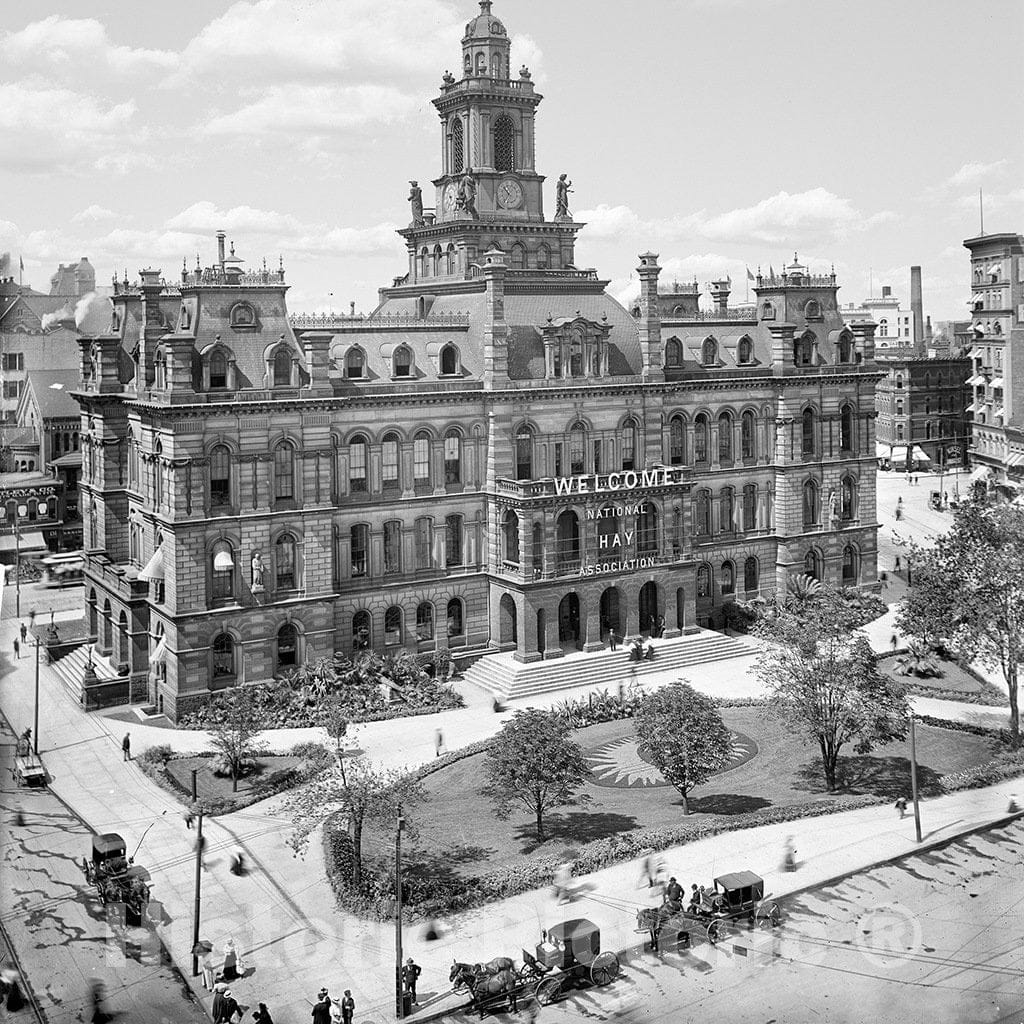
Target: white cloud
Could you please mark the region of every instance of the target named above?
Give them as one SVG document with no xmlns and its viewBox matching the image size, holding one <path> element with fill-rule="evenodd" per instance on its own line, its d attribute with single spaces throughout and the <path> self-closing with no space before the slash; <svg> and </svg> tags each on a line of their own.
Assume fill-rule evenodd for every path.
<svg viewBox="0 0 1024 1024">
<path fill-rule="evenodd" d="M 92 133 L 106 134 L 123 129 L 137 110 L 133 99 L 105 107 L 94 97 L 63 88 L 42 86 L 37 82 L 20 81 L 0 84 L 0 130 L 6 133 L 36 132 L 40 134 L 59 135 L 58 141 L 66 147 L 68 141 L 79 142 Z M 5 146 L 6 151 L 20 147 Z"/>
<path fill-rule="evenodd" d="M 96 204 L 93 204 L 76 214 L 71 218 L 73 223 L 96 223 L 100 221 L 121 219 L 121 215 L 109 209 Z"/>
<path fill-rule="evenodd" d="M 387 255 L 400 255 L 405 246 L 396 233 L 398 225 L 391 223 L 382 223 L 365 228 L 335 228 L 321 232 L 312 232 L 296 240 L 288 247 L 288 251 L 300 255 L 370 256 Z"/>
<path fill-rule="evenodd" d="M 100 65 L 117 74 L 171 69 L 179 63 L 177 55 L 169 51 L 128 47 L 116 45 L 110 40 L 103 24 L 94 19 L 68 19 L 54 15 L 43 20 L 31 23 L 17 32 L 9 32 L 0 38 L 0 58 L 12 64 L 29 64 L 35 71 L 44 68 L 59 74 L 64 71 L 70 76 L 78 76 L 83 66 Z"/>
<path fill-rule="evenodd" d="M 588 239 L 618 239 L 624 236 L 641 234 L 650 230 L 656 222 L 645 222 L 627 205 L 610 206 L 606 204 L 599 204 L 595 209 L 578 211 L 573 214 L 575 221 L 586 224 L 585 232 Z"/>
<path fill-rule="evenodd" d="M 670 289 L 675 282 L 686 284 L 697 280 L 701 307 L 709 310 L 713 306 L 708 286 L 710 281 L 728 278 L 732 280 L 731 306 L 740 303 L 747 298 L 747 263 L 737 257 L 710 253 L 696 253 L 683 257 L 670 257 L 663 262 L 659 282 L 660 290 Z M 623 305 L 627 305 L 639 296 L 639 280 L 632 276 L 627 280 L 611 281 L 608 291 Z M 751 273 L 756 273 L 756 267 L 749 266 Z"/>
<path fill-rule="evenodd" d="M 200 201 L 187 208 L 165 222 L 165 229 L 189 231 L 212 236 L 218 230 L 254 233 L 270 233 L 277 236 L 300 234 L 306 229 L 295 217 L 273 211 L 266 211 L 243 205 L 224 210 L 219 209 L 211 201 Z"/>
<path fill-rule="evenodd" d="M 942 188 L 956 188 L 978 184 L 991 177 L 1001 175 L 1009 162 L 1005 159 L 1001 159 L 990 163 L 976 162 L 966 163 L 942 183 Z"/>
<path fill-rule="evenodd" d="M 155 169 L 160 165 L 156 158 L 138 149 L 118 149 L 102 153 L 93 163 L 93 169 L 104 174 L 110 172 L 125 176 L 132 171 L 146 169 Z M 143 145 L 143 139 L 137 137 L 133 140 L 135 145 Z"/>
</svg>

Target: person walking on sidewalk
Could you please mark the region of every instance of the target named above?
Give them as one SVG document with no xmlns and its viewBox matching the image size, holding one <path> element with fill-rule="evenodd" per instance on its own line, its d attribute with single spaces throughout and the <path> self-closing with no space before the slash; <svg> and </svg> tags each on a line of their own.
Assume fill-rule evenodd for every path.
<svg viewBox="0 0 1024 1024">
<path fill-rule="evenodd" d="M 16 659 L 20 661 L 20 645 L 19 641 L 16 637 L 13 642 L 13 648 Z"/>
<path fill-rule="evenodd" d="M 343 1024 L 352 1024 L 354 1013 L 355 1003 L 350 990 L 345 990 L 343 998 L 341 1002 L 341 1011 Z"/>
<path fill-rule="evenodd" d="M 131 761 L 131 745 L 130 734 L 126 732 L 123 739 L 122 744 L 123 761 L 126 762 Z"/>
<path fill-rule="evenodd" d="M 907 806 L 907 801 L 905 797 L 901 796 L 895 801 L 895 808 L 898 813 L 901 820 L 904 819 Z"/>
<path fill-rule="evenodd" d="M 259 1002 L 257 1010 L 253 1012 L 254 1024 L 275 1024 L 265 1003 Z"/>
<path fill-rule="evenodd" d="M 22 644 L 26 643 L 27 637 L 27 627 L 23 621 L 20 626 L 20 635 Z"/>
<path fill-rule="evenodd" d="M 402 971 L 402 978 L 405 986 L 405 990 L 410 994 L 413 1004 L 418 1005 L 416 989 L 417 981 L 422 972 L 421 968 L 411 957 L 407 959 Z"/>
<path fill-rule="evenodd" d="M 314 1005 L 311 1014 L 313 1024 L 331 1024 L 330 1008 L 331 1004 L 326 989 L 321 989 L 318 994 L 317 1001 Z"/>
</svg>

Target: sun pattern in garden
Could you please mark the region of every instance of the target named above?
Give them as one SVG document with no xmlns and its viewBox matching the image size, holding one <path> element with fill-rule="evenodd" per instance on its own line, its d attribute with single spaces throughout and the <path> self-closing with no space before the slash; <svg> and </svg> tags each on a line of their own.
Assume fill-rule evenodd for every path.
<svg viewBox="0 0 1024 1024">
<path fill-rule="evenodd" d="M 595 785 L 614 788 L 654 788 L 670 786 L 656 767 L 647 760 L 635 734 L 606 742 L 587 751 L 586 756 L 592 772 L 592 781 Z M 745 763 L 758 753 L 757 745 L 753 739 L 737 732 L 731 732 L 732 750 L 730 759 L 723 771 L 728 771 Z"/>
</svg>

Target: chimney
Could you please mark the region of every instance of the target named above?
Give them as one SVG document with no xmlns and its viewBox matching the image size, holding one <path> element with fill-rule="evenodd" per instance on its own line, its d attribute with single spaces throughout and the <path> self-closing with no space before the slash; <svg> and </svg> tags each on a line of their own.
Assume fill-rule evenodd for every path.
<svg viewBox="0 0 1024 1024">
<path fill-rule="evenodd" d="M 226 234 L 223 230 L 217 231 L 218 251 L 218 264 L 222 275 L 224 273 L 225 265 L 225 244 Z"/>
<path fill-rule="evenodd" d="M 639 300 L 640 316 L 637 324 L 640 338 L 643 379 L 653 381 L 664 381 L 664 373 L 662 349 L 660 312 L 658 301 L 658 280 L 661 270 L 658 260 L 658 255 L 649 251 L 639 255 L 640 263 L 636 270 L 640 281 L 640 295 Z"/>
<path fill-rule="evenodd" d="M 911 266 L 911 306 L 913 317 L 913 339 L 915 352 L 920 355 L 924 355 L 924 323 L 921 266 Z"/>
<path fill-rule="evenodd" d="M 926 342 L 932 342 L 934 335 L 930 315 L 926 316 L 924 337 Z"/>
<path fill-rule="evenodd" d="M 725 280 L 711 281 L 710 287 L 712 296 L 715 306 L 715 312 L 724 318 L 727 314 L 728 302 L 731 290 L 731 281 L 727 279 Z"/>
<path fill-rule="evenodd" d="M 355 301 L 350 301 L 350 316 L 355 317 L 356 304 Z"/>
<path fill-rule="evenodd" d="M 890 298 L 892 293 L 891 286 L 885 285 L 887 286 L 882 286 L 882 298 Z"/>
</svg>

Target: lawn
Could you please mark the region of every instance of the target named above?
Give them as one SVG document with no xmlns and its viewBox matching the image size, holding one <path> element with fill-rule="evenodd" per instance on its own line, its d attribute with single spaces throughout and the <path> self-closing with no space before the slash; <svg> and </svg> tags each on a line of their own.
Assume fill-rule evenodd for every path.
<svg viewBox="0 0 1024 1024">
<path fill-rule="evenodd" d="M 468 876 L 530 858 L 551 857 L 567 847 L 634 829 L 679 824 L 683 819 L 679 794 L 670 786 L 587 784 L 583 791 L 590 799 L 585 805 L 550 814 L 546 822 L 550 839 L 538 845 L 531 818 L 525 811 L 506 821 L 495 821 L 490 802 L 481 795 L 483 754 L 456 763 L 426 778 L 424 785 L 431 799 L 411 812 L 418 834 L 407 843 L 406 863 L 412 871 L 425 874 L 453 871 Z M 858 794 L 876 794 L 890 798 L 909 793 L 909 765 L 906 742 L 897 742 L 860 757 L 850 747 L 839 765 L 844 791 L 828 797 L 816 751 L 759 708 L 727 708 L 721 713 L 727 727 L 758 748 L 754 757 L 712 779 L 690 797 L 693 821 L 704 815 L 725 816 L 822 799 L 834 799 L 839 810 L 844 801 Z M 987 737 L 919 725 L 917 729 L 918 779 L 924 794 L 937 793 L 939 776 L 991 760 L 994 741 Z M 590 755 L 636 738 L 631 719 L 600 724 L 579 731 L 576 738 Z M 367 849 L 382 848 L 387 836 L 370 834 Z"/>
<path fill-rule="evenodd" d="M 302 762 L 301 757 L 268 755 L 257 757 L 255 770 L 239 780 L 237 792 L 233 791 L 230 777 L 218 777 L 211 770 L 214 758 L 201 756 L 175 758 L 166 762 L 166 771 L 186 792 L 190 792 L 191 782 L 191 770 L 197 767 L 197 794 L 199 799 L 207 801 L 231 800 L 243 797 L 261 789 L 273 786 L 275 778 L 281 773 L 296 769 Z"/>
</svg>

